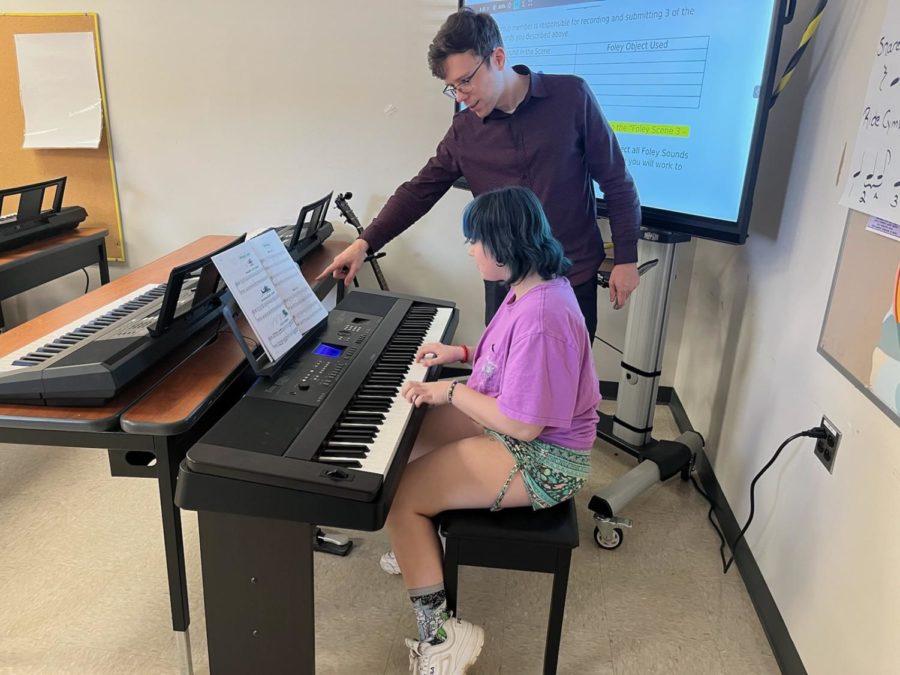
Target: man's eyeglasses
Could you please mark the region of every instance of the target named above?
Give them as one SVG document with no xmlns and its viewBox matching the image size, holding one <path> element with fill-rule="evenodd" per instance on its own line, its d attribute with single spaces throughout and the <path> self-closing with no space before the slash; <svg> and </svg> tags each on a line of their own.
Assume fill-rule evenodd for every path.
<svg viewBox="0 0 900 675">
<path fill-rule="evenodd" d="M 444 95 L 455 100 L 457 96 L 458 92 L 467 93 L 472 90 L 472 81 L 475 76 L 488 57 L 484 57 L 480 63 L 470 75 L 459 80 L 459 82 L 455 85 L 447 85 L 443 90 Z"/>
</svg>

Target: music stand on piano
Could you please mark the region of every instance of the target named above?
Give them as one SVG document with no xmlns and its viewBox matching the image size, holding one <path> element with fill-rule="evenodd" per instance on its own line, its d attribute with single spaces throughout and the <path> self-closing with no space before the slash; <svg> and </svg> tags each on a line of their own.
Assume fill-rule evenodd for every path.
<svg viewBox="0 0 900 675">
<path fill-rule="evenodd" d="M 227 302 L 224 284 L 211 258 L 243 242 L 246 235 L 242 235 L 217 250 L 187 263 L 174 267 L 170 272 L 156 324 L 148 330 L 152 336 L 157 337 L 165 333 L 175 324 L 182 321 L 190 322 L 196 317 L 205 314 L 219 304 Z M 198 279 L 190 306 L 179 306 L 182 290 L 186 281 L 198 276 Z"/>
<path fill-rule="evenodd" d="M 270 360 L 258 344 L 252 348 L 237 321 L 241 312 L 236 302 L 232 300 L 223 307 L 222 314 L 241 350 L 252 369 L 257 376 L 271 378 L 276 377 L 281 370 L 301 348 L 322 331 L 327 324 L 327 318 L 322 320 L 306 333 L 283 355 L 274 361 Z"/>
<path fill-rule="evenodd" d="M 333 194 L 333 190 L 319 200 L 310 204 L 303 206 L 300 211 L 297 222 L 288 245 L 288 250 L 292 250 L 297 246 L 299 242 L 306 240 L 315 235 L 325 222 L 325 216 Z"/>
</svg>

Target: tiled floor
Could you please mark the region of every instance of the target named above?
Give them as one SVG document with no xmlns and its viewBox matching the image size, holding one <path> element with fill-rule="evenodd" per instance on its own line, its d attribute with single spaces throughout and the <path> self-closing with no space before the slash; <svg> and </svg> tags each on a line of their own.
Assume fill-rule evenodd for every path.
<svg viewBox="0 0 900 675">
<path fill-rule="evenodd" d="M 0 673 L 178 673 L 179 659 L 170 623 L 161 530 L 155 481 L 109 477 L 105 451 L 0 445 Z M 593 544 L 593 524 L 586 504 L 593 491 L 634 466 L 632 459 L 598 444 L 591 481 L 578 498 L 582 544 L 573 557 L 559 670 L 560 674 L 776 674 L 778 669 L 736 569 L 722 577 L 717 540 L 705 519 L 706 505 L 690 485 L 675 479 L 650 490 L 626 509 L 636 524 L 617 551 L 602 551 Z M 385 533 L 352 533 L 357 546 L 347 559 L 316 554 L 318 672 L 341 674 L 406 673 L 407 657 L 402 638 L 415 634 L 413 616 L 400 579 L 384 576 L 376 562 L 386 547 Z M 461 568 L 459 615 L 484 626 L 488 637 L 481 657 L 470 673 L 540 673 L 550 590 L 550 575 Z M 208 673 L 195 513 L 184 513 L 195 672 Z M 677 436 L 669 411 L 660 407 L 655 423 L 660 438 Z"/>
</svg>

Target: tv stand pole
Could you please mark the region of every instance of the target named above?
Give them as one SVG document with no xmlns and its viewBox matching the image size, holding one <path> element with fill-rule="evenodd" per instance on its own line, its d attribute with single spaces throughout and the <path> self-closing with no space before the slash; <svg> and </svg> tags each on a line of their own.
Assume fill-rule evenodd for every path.
<svg viewBox="0 0 900 675">
<path fill-rule="evenodd" d="M 639 249 L 648 259 L 658 258 L 657 263 L 630 298 L 621 373 L 617 395 L 617 410 L 613 416 L 600 413 L 597 435 L 616 447 L 638 458 L 637 466 L 605 486 L 591 497 L 588 506 L 595 520 L 594 539 L 599 548 L 611 550 L 621 545 L 624 538 L 623 528 L 632 528 L 632 519 L 620 515 L 630 502 L 652 486 L 680 474 L 683 481 L 689 480 L 695 458 L 705 444 L 702 436 L 694 430 L 685 431 L 672 441 L 656 441 L 651 435 L 662 363 L 670 292 L 674 277 L 675 245 L 691 240 L 689 235 L 642 227 Z"/>
<path fill-rule="evenodd" d="M 658 259 L 659 263 L 642 278 L 640 286 L 630 298 L 620 378 L 618 387 L 616 412 L 613 416 L 601 413 L 598 425 L 598 436 L 625 452 L 642 459 L 644 450 L 655 443 L 651 436 L 663 355 L 670 291 L 674 279 L 675 245 L 690 241 L 690 235 L 643 227 L 639 239 L 639 247 L 645 259 Z"/>
</svg>

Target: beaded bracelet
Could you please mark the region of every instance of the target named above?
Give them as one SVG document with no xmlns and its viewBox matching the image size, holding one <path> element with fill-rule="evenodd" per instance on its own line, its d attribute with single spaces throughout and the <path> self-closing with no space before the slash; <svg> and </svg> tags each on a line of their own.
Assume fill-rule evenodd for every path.
<svg viewBox="0 0 900 675">
<path fill-rule="evenodd" d="M 452 405 L 452 402 L 454 390 L 459 381 L 455 380 L 450 383 L 447 392 L 447 402 Z"/>
</svg>

